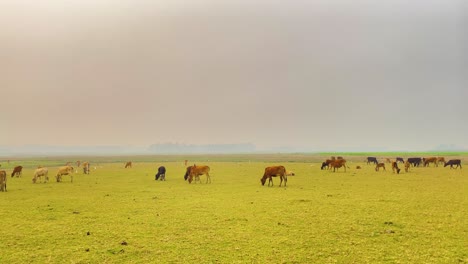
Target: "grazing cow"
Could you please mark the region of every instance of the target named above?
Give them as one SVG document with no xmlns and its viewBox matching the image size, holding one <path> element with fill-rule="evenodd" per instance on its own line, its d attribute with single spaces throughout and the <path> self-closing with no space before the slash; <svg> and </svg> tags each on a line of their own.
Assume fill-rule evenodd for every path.
<svg viewBox="0 0 468 264">
<path fill-rule="evenodd" d="M 187 180 L 189 176 L 192 166 L 188 166 L 186 169 L 186 172 L 184 176 L 184 180 Z"/>
<path fill-rule="evenodd" d="M 327 159 L 326 161 L 322 163 L 321 170 L 323 170 L 326 166 L 329 170 L 330 169 L 330 165 L 329 164 L 333 161 L 337 159 Z M 334 158 L 333 156 L 332 158 Z"/>
<path fill-rule="evenodd" d="M 356 169 L 361 169 L 361 166 L 356 166 Z"/>
<path fill-rule="evenodd" d="M 82 162 L 78 160 L 77 162 L 76 160 L 76 166 L 79 167 L 80 167 L 81 163 Z"/>
<path fill-rule="evenodd" d="M 16 166 L 13 170 L 13 171 L 11 175 L 11 177 L 15 177 L 13 176 L 20 177 L 22 175 L 22 171 L 23 167 L 21 166 Z"/>
<path fill-rule="evenodd" d="M 62 180 L 62 176 L 65 175 L 70 175 L 71 179 L 71 182 L 73 182 L 73 167 L 71 166 L 63 166 L 61 167 L 60 167 L 56 175 L 56 180 L 57 182 L 61 182 Z"/>
<path fill-rule="evenodd" d="M 344 159 L 337 159 L 333 161 L 329 164 L 329 167 L 330 169 L 333 168 L 333 172 L 339 168 L 343 167 L 344 168 L 344 172 L 346 172 L 346 160 Z"/>
<path fill-rule="evenodd" d="M 344 158 L 341 156 L 339 156 L 335 159 L 339 160 L 343 160 Z"/>
<path fill-rule="evenodd" d="M 398 162 L 405 163 L 403 159 L 404 158 L 398 157 L 396 158 L 396 162 Z"/>
<path fill-rule="evenodd" d="M 422 163 L 422 159 L 418 157 L 414 158 L 408 158 L 407 161 L 412 165 L 414 166 L 412 167 L 420 167 L 418 166 Z"/>
<path fill-rule="evenodd" d="M 458 167 L 455 167 L 455 169 L 459 167 L 461 168 L 459 169 L 462 169 L 461 160 L 459 159 L 452 159 L 454 160 L 450 160 L 444 164 L 444 167 L 448 166 L 449 164 L 451 169 L 453 168 L 453 165 L 455 165 Z"/>
<path fill-rule="evenodd" d="M 441 164 L 439 163 L 445 164 L 445 162 L 446 162 L 444 157 L 437 157 L 437 163 L 438 163 Z"/>
<path fill-rule="evenodd" d="M 163 181 L 164 180 L 165 182 L 165 178 L 166 168 L 164 166 L 160 166 L 158 169 L 158 173 L 155 176 L 155 180 L 161 179 L 159 180 Z"/>
<path fill-rule="evenodd" d="M 199 176 L 204 175 L 204 174 L 207 176 L 206 183 L 211 183 L 211 179 L 209 174 L 210 170 L 210 168 L 209 166 L 201 165 L 195 165 L 191 166 L 190 172 L 188 176 L 188 182 L 190 183 L 192 182 L 194 177 L 198 178 L 199 182 L 200 181 Z"/>
<path fill-rule="evenodd" d="M 394 162 L 392 162 L 392 171 L 394 174 L 396 169 L 397 173 L 398 175 L 400 171 L 400 169 L 398 167 L 398 165 L 396 161 Z"/>
<path fill-rule="evenodd" d="M 409 161 L 406 161 L 404 167 L 405 165 L 405 172 L 409 172 L 410 166 L 411 165 Z"/>
<path fill-rule="evenodd" d="M 186 165 L 184 166 L 187 166 L 188 160 L 185 160 L 184 164 Z"/>
<path fill-rule="evenodd" d="M 367 164 L 369 165 L 370 163 L 374 163 L 375 165 L 378 164 L 377 158 L 375 157 L 367 157 Z"/>
<path fill-rule="evenodd" d="M 127 167 L 132 168 L 132 162 L 126 162 L 125 167 L 125 168 L 129 168 Z"/>
<path fill-rule="evenodd" d="M 386 158 L 386 162 L 388 163 L 392 163 L 392 160 L 388 158 Z"/>
<path fill-rule="evenodd" d="M 270 186 L 270 182 L 272 187 L 273 186 L 273 182 L 272 177 L 275 177 L 280 176 L 280 186 L 279 184 L 280 188 L 284 180 L 285 185 L 283 186 L 287 187 L 286 186 L 287 181 L 286 170 L 284 166 L 274 166 L 270 167 L 266 167 L 265 170 L 263 177 L 260 180 L 262 184 L 262 186 L 265 184 L 267 177 L 269 180 L 268 186 Z"/>
<path fill-rule="evenodd" d="M 38 167 L 35 171 L 34 175 L 33 176 L 33 180 L 32 178 L 33 183 L 36 183 L 38 178 L 40 178 L 42 183 L 42 178 L 44 175 L 44 183 L 48 182 L 49 181 L 48 174 L 48 169 L 43 167 Z"/>
<path fill-rule="evenodd" d="M 0 191 L 2 192 L 6 192 L 7 190 L 6 186 L 7 176 L 6 172 L 3 170 L 1 170 L 0 173 Z"/>
<path fill-rule="evenodd" d="M 376 166 L 375 170 L 378 171 L 379 171 L 380 168 L 383 168 L 384 171 L 386 171 L 385 167 L 385 163 L 378 163 Z"/>
<path fill-rule="evenodd" d="M 81 164 L 83 167 L 83 174 L 90 174 L 90 163 L 88 162 L 84 162 Z"/>
<path fill-rule="evenodd" d="M 429 166 L 429 163 L 434 163 L 435 167 L 438 167 L 437 158 L 438 157 L 430 157 L 428 158 L 423 158 L 423 165 L 424 167 Z"/>
<path fill-rule="evenodd" d="M 292 171 L 287 171 L 285 175 L 288 176 L 295 176 L 295 173 Z"/>
</svg>

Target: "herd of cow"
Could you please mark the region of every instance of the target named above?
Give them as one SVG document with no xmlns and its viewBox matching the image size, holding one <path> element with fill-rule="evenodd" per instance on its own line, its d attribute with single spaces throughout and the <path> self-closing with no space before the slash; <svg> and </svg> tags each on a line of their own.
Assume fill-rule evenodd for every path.
<svg viewBox="0 0 468 264">
<path fill-rule="evenodd" d="M 432 162 L 436 168 L 441 162 L 445 167 L 449 165 L 451 169 L 456 165 L 455 169 L 459 167 L 462 168 L 460 159 L 453 159 L 446 162 L 444 157 L 435 157 L 419 158 L 421 157 L 408 158 L 405 163 L 404 158 L 398 157 L 394 160 L 387 158 L 386 157 L 386 161 L 391 164 L 392 170 L 394 172 L 400 173 L 400 168 L 398 167 L 398 163 L 404 163 L 405 172 L 408 172 L 411 166 L 419 167 L 422 163 L 424 167 L 429 166 Z M 322 163 L 321 169 L 329 168 L 329 170 L 333 168 L 334 173 L 336 169 L 343 167 L 346 172 L 346 160 L 341 157 L 331 157 L 331 159 L 328 159 Z M 376 165 L 375 170 L 379 171 L 381 167 L 385 171 L 385 163 L 381 162 L 379 163 L 376 157 L 367 157 L 367 165 L 374 163 Z M 355 168 L 359 169 L 362 167 L 358 166 Z"/>
<path fill-rule="evenodd" d="M 398 157 L 393 161 L 387 158 L 386 161 L 391 164 L 393 173 L 401 173 L 397 163 L 404 163 L 405 172 L 408 172 L 411 166 L 418 167 L 422 164 L 425 167 L 433 163 L 436 168 L 441 162 L 445 167 L 450 166 L 451 170 L 455 165 L 455 169 L 462 168 L 461 159 L 453 159 L 446 162 L 444 157 L 431 157 L 423 158 L 417 157 L 413 158 L 409 158 L 405 161 L 402 157 Z M 263 186 L 268 178 L 268 186 L 273 185 L 273 177 L 280 177 L 280 187 L 287 184 L 287 176 L 294 176 L 294 172 L 287 172 L 284 166 L 273 166 L 271 167 L 266 167 L 263 176 L 260 181 Z M 187 166 L 184 178 L 189 183 L 201 182 L 200 176 L 206 175 L 206 183 L 211 183 L 210 171 L 210 167 L 205 165 Z M 333 172 L 343 167 L 344 171 L 349 168 L 346 164 L 346 160 L 342 157 L 332 157 L 322 163 L 321 168 L 322 170 L 326 168 L 330 170 L 333 168 Z M 74 170 L 70 162 L 66 165 L 59 168 L 55 177 L 57 182 L 61 182 L 64 175 L 70 175 L 72 183 Z M 49 180 L 47 168 L 40 166 L 35 171 L 32 180 L 33 183 L 40 182 L 48 182 Z M 366 161 L 368 165 L 372 163 L 376 165 L 375 170 L 379 171 L 381 167 L 385 171 L 385 163 L 379 163 L 376 157 L 367 157 Z M 6 191 L 6 183 L 7 175 L 5 170 L 0 170 L 0 192 Z M 166 167 L 160 166 L 154 180 L 165 181 Z M 77 168 L 82 166 L 84 174 L 90 174 L 90 166 L 89 162 L 84 162 L 76 161 Z M 10 177 L 21 177 L 23 166 L 15 166 Z M 132 162 L 126 162 L 125 168 L 132 168 Z M 356 169 L 362 168 L 357 165 Z M 185 160 L 185 165 L 187 164 L 187 160 Z"/>
</svg>

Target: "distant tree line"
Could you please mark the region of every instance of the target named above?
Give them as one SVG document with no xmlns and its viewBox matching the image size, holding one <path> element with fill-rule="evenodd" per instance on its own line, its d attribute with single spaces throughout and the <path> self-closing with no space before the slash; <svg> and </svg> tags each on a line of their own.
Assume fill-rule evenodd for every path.
<svg viewBox="0 0 468 264">
<path fill-rule="evenodd" d="M 251 143 L 239 144 L 217 144 L 197 145 L 193 145 L 174 143 L 165 143 L 161 144 L 153 144 L 149 146 L 148 151 L 154 153 L 168 154 L 173 153 L 247 153 L 255 151 L 255 145 Z"/>
</svg>

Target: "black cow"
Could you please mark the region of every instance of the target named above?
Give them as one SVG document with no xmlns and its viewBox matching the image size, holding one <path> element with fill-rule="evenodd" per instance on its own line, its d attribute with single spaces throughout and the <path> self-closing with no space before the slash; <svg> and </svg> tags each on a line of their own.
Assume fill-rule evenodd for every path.
<svg viewBox="0 0 468 264">
<path fill-rule="evenodd" d="M 397 164 L 398 162 L 405 163 L 403 159 L 404 158 L 398 157 L 396 159 Z"/>
<path fill-rule="evenodd" d="M 453 168 L 453 165 L 455 165 L 458 167 L 455 167 L 455 169 L 459 167 L 461 168 L 459 169 L 462 169 L 461 162 L 461 160 L 459 159 L 456 159 L 452 160 L 447 161 L 449 162 L 444 163 L 444 167 L 448 166 L 449 164 L 451 169 Z"/>
<path fill-rule="evenodd" d="M 164 166 L 160 166 L 158 169 L 158 173 L 155 176 L 155 180 L 161 179 L 159 180 L 163 181 L 164 180 L 165 182 L 165 178 L 166 168 Z"/>
<path fill-rule="evenodd" d="M 407 160 L 409 163 L 413 165 L 413 167 L 417 167 L 415 166 L 420 167 L 418 166 L 422 163 L 422 159 L 420 158 L 408 158 Z"/>
<path fill-rule="evenodd" d="M 367 164 L 369 165 L 370 163 L 374 163 L 376 166 L 378 163 L 378 162 L 376 158 L 377 157 L 367 157 Z"/>
<path fill-rule="evenodd" d="M 190 174 L 192 166 L 188 166 L 186 169 L 186 172 L 184 176 L 184 180 L 187 180 Z"/>
</svg>

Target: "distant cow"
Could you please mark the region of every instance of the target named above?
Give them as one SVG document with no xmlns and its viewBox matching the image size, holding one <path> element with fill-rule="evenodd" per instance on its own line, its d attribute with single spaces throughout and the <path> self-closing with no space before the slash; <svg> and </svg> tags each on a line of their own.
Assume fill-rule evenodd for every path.
<svg viewBox="0 0 468 264">
<path fill-rule="evenodd" d="M 418 166 L 422 163 L 422 159 L 420 158 L 408 158 L 407 161 L 412 165 L 414 166 L 412 167 L 420 167 Z"/>
<path fill-rule="evenodd" d="M 458 167 L 455 167 L 455 169 L 459 167 L 461 168 L 459 169 L 462 169 L 461 160 L 459 159 L 452 159 L 454 160 L 450 160 L 444 164 L 444 167 L 448 166 L 449 164 L 451 169 L 453 168 L 453 165 L 455 165 Z"/>
<path fill-rule="evenodd" d="M 49 181 L 48 174 L 48 169 L 43 167 L 40 167 L 36 169 L 32 179 L 33 183 L 36 183 L 38 178 L 40 178 L 42 183 L 42 177 L 44 177 L 44 183 L 48 182 Z"/>
<path fill-rule="evenodd" d="M 22 175 L 22 171 L 23 167 L 21 166 L 16 166 L 13 170 L 13 171 L 11 175 L 11 177 L 15 177 L 13 176 L 20 177 Z"/>
<path fill-rule="evenodd" d="M 268 179 L 269 179 L 268 185 L 269 187 L 271 182 L 271 186 L 273 186 L 273 182 L 272 177 L 275 177 L 280 176 L 280 186 L 279 184 L 280 188 L 284 179 L 284 185 L 286 188 L 287 179 L 285 166 L 272 166 L 270 167 L 266 167 L 264 173 L 263 177 L 260 180 L 263 186 L 265 183 L 267 178 Z"/>
<path fill-rule="evenodd" d="M 81 164 L 83 167 L 83 174 L 90 174 L 90 163 L 88 162 L 84 162 Z"/>
<path fill-rule="evenodd" d="M 343 167 L 344 168 L 344 172 L 346 172 L 346 160 L 344 159 L 337 159 L 333 161 L 329 164 L 330 169 L 333 168 L 333 172 L 339 168 Z"/>
<path fill-rule="evenodd" d="M 207 176 L 206 183 L 211 183 L 211 179 L 209 174 L 210 170 L 210 167 L 205 165 L 196 165 L 194 164 L 191 168 L 188 177 L 188 182 L 190 183 L 192 182 L 194 177 L 197 177 L 199 180 L 199 176 L 204 175 L 206 175 Z"/>
<path fill-rule="evenodd" d="M 367 164 L 369 165 L 371 163 L 378 164 L 377 158 L 375 157 L 367 157 Z"/>
<path fill-rule="evenodd" d="M 383 168 L 384 171 L 386 171 L 385 167 L 385 163 L 378 163 L 376 166 L 375 171 L 379 171 L 380 168 Z"/>
<path fill-rule="evenodd" d="M 77 162 L 76 160 L 76 166 L 79 167 L 80 167 L 81 163 L 82 162 L 78 160 Z"/>
<path fill-rule="evenodd" d="M 356 169 L 361 169 L 361 166 L 356 166 Z"/>
<path fill-rule="evenodd" d="M 392 171 L 394 174 L 396 170 L 397 174 L 399 174 L 400 170 L 398 167 L 398 165 L 396 161 L 394 162 L 392 162 Z"/>
<path fill-rule="evenodd" d="M 388 163 L 392 163 L 392 160 L 388 158 L 386 158 L 386 162 Z"/>
<path fill-rule="evenodd" d="M 6 192 L 7 190 L 6 182 L 7 180 L 7 175 L 5 171 L 3 170 L 1 170 L 0 173 L 0 191 L 2 192 Z"/>
<path fill-rule="evenodd" d="M 132 168 L 132 162 L 126 162 L 125 167 L 126 168 Z"/>
<path fill-rule="evenodd" d="M 65 175 L 70 175 L 71 181 L 72 183 L 73 181 L 73 167 L 71 166 L 63 166 L 61 167 L 60 167 L 56 175 L 56 180 L 57 182 L 61 182 L 62 180 L 62 176 Z"/>
<path fill-rule="evenodd" d="M 155 180 L 161 179 L 159 180 L 163 181 L 164 180 L 165 182 L 165 178 L 166 168 L 164 166 L 160 166 L 158 169 L 158 173 L 155 176 Z"/>
<path fill-rule="evenodd" d="M 437 163 L 440 164 L 440 163 L 445 164 L 445 162 L 446 162 L 444 157 L 437 157 Z"/>
<path fill-rule="evenodd" d="M 405 172 L 409 172 L 410 166 L 410 162 L 408 161 L 406 161 L 404 167 L 405 165 Z"/>
<path fill-rule="evenodd" d="M 398 157 L 396 158 L 396 162 L 406 163 L 405 162 L 403 159 L 404 158 Z"/>
<path fill-rule="evenodd" d="M 429 157 L 427 158 L 423 158 L 423 165 L 424 167 L 429 166 L 429 163 L 434 163 L 435 167 L 438 167 L 437 158 L 435 157 Z"/>
</svg>

